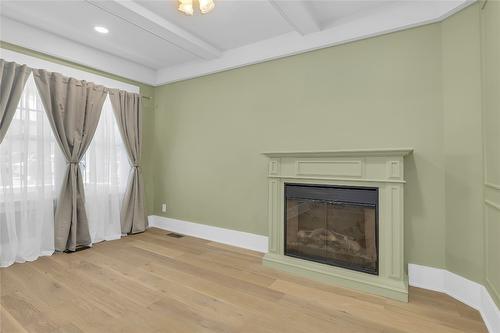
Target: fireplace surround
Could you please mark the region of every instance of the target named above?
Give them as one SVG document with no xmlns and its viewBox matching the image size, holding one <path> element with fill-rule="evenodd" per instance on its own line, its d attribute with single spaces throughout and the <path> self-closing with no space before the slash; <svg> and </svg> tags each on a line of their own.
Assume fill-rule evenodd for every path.
<svg viewBox="0 0 500 333">
<path fill-rule="evenodd" d="M 324 282 L 355 289 L 403 301 L 408 301 L 408 280 L 404 262 L 404 157 L 412 153 L 412 149 L 379 149 L 375 150 L 347 150 L 316 152 L 277 152 L 263 153 L 269 158 L 268 189 L 269 252 L 264 256 L 263 263 L 268 266 Z"/>
</svg>

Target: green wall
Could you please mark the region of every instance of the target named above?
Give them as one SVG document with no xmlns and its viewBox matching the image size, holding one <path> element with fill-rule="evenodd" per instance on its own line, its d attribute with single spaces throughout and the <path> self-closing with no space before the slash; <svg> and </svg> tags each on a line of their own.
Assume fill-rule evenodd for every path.
<svg viewBox="0 0 500 333">
<path fill-rule="evenodd" d="M 185 81 L 156 87 L 155 129 L 155 161 L 154 214 L 232 229 L 267 235 L 266 205 L 267 201 L 266 159 L 260 154 L 265 151 L 412 147 L 416 151 L 407 161 L 405 172 L 407 180 L 405 194 L 406 262 L 444 268 L 483 284 L 489 279 L 489 290 L 500 290 L 499 247 L 500 211 L 484 207 L 484 192 L 493 190 L 483 188 L 483 141 L 499 143 L 498 73 L 499 45 L 495 37 L 499 31 L 498 3 L 489 4 L 483 11 L 478 3 L 438 23 Z M 486 160 L 493 184 L 500 184 L 500 153 L 493 143 L 485 148 L 495 150 Z M 491 128 L 483 133 L 484 113 L 481 106 L 490 103 L 487 124 Z M 483 53 L 487 53 L 489 59 L 487 80 L 482 74 Z M 497 91 L 484 96 L 482 86 L 486 84 Z M 166 214 L 160 212 L 163 201 L 169 206 Z M 496 221 L 485 223 L 484 214 Z M 486 233 L 491 241 L 485 244 Z M 494 199 L 500 199 L 498 190 Z"/>
<path fill-rule="evenodd" d="M 144 141 L 142 157 L 143 161 L 143 172 L 145 176 L 146 208 L 150 215 L 153 207 L 153 178 L 146 176 L 152 173 L 151 168 L 153 164 L 148 160 L 154 157 L 152 152 L 153 144 L 153 134 L 148 129 L 153 127 L 154 119 L 154 95 L 155 91 L 154 87 L 149 85 L 92 68 L 35 51 L 6 42 L 0 41 L 0 48 L 9 50 L 35 57 L 51 62 L 60 64 L 88 72 L 106 77 L 123 82 L 139 86 L 141 95 L 151 97 L 150 99 L 143 98 L 143 108 L 144 112 L 143 121 L 144 130 L 143 141 Z"/>
<path fill-rule="evenodd" d="M 267 164 L 262 152 L 285 150 L 313 150 L 412 147 L 416 153 L 408 159 L 405 170 L 407 180 L 405 213 L 406 231 L 406 255 L 409 262 L 439 267 L 445 267 L 446 218 L 442 94 L 441 28 L 438 23 L 387 35 L 163 86 L 156 88 L 155 133 L 155 165 L 154 214 L 258 234 L 267 235 Z M 161 202 L 168 204 L 167 214 L 161 214 Z"/>
<path fill-rule="evenodd" d="M 500 307 L 500 37 L 500 2 L 494 1 L 488 1 L 481 13 L 482 51 L 483 79 L 482 83 L 483 127 L 484 166 L 485 234 L 485 285 Z"/>
<path fill-rule="evenodd" d="M 462 276 L 477 281 L 482 281 L 484 277 L 484 243 L 482 181 L 483 177 L 482 156 L 481 93 L 481 60 L 479 6 L 475 5 L 449 18 L 441 24 L 442 35 L 443 104 L 444 126 L 444 144 L 446 235 L 445 243 L 446 261 L 446 268 Z"/>
</svg>

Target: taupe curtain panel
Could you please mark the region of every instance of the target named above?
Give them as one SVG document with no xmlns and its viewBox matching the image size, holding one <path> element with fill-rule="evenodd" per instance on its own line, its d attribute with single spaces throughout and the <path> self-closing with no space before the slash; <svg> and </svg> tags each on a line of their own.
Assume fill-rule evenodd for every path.
<svg viewBox="0 0 500 333">
<path fill-rule="evenodd" d="M 2 142 L 13 118 L 26 82 L 31 72 L 31 69 L 25 65 L 20 65 L 13 62 L 7 62 L 0 58 L 0 143 Z"/>
<path fill-rule="evenodd" d="M 74 251 L 77 247 L 89 245 L 91 241 L 88 222 L 85 207 L 85 199 L 82 175 L 79 164 L 87 149 L 95 133 L 107 92 L 105 88 L 88 82 L 65 77 L 58 73 L 53 73 L 42 70 L 34 70 L 34 79 L 51 126 L 57 141 L 68 163 L 57 205 L 55 219 L 55 249 L 59 251 Z"/>
<path fill-rule="evenodd" d="M 121 226 L 123 234 L 136 233 L 146 231 L 147 223 L 144 206 L 144 184 L 141 167 L 140 168 L 142 136 L 142 103 L 140 95 L 123 91 L 115 90 L 111 90 L 109 94 L 116 120 L 130 160 L 132 170 L 124 197 L 121 210 Z"/>
</svg>

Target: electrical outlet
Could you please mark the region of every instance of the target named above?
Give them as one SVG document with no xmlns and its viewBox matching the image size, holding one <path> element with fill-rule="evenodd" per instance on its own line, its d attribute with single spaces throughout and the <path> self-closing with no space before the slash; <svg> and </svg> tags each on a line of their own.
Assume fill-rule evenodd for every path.
<svg viewBox="0 0 500 333">
<path fill-rule="evenodd" d="M 166 203 L 163 203 L 162 206 L 162 212 L 166 212 L 167 208 L 167 207 Z"/>
</svg>

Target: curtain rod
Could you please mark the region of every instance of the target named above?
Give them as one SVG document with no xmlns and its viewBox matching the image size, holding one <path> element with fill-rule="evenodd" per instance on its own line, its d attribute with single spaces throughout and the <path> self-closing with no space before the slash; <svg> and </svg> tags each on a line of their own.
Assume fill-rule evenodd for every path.
<svg viewBox="0 0 500 333">
<path fill-rule="evenodd" d="M 150 100 L 152 99 L 152 97 L 144 95 L 140 95 L 141 97 L 142 98 Z M 65 83 L 69 81 L 69 79 L 73 79 L 70 77 L 64 77 L 63 79 Z M 33 71 L 33 75 L 39 77 L 41 76 Z M 111 94 L 109 91 L 111 89 L 108 88 L 103 86 L 104 89 L 107 90 L 108 90 L 108 93 Z M 103 85 L 94 84 L 96 83 L 86 81 L 86 82 L 91 83 L 92 83 L 97 86 L 101 86 Z M 76 86 L 80 86 L 82 85 L 77 83 Z M 73 80 L 80 81 L 82 80 L 75 79 Z M 94 89 L 95 91 L 95 88 Z"/>
</svg>

